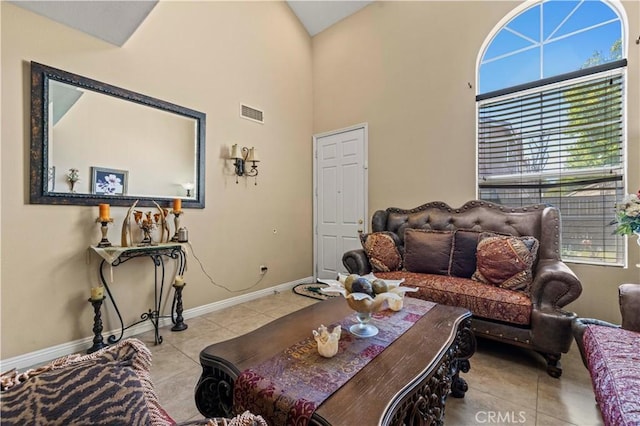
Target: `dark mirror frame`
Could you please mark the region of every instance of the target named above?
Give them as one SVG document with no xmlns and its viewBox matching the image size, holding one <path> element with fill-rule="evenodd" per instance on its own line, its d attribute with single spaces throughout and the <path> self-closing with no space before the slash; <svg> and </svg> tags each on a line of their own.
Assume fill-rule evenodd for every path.
<svg viewBox="0 0 640 426">
<path fill-rule="evenodd" d="M 176 197 L 154 197 L 119 195 L 112 196 L 78 193 L 61 193 L 48 191 L 48 126 L 49 80 L 54 80 L 150 107 L 195 119 L 198 125 L 196 156 L 196 172 L 197 182 L 195 182 L 196 196 L 192 198 L 182 198 L 182 208 L 205 208 L 205 136 L 206 114 L 94 80 L 31 61 L 31 141 L 30 164 L 30 203 L 35 204 L 80 205 L 96 205 L 101 202 L 117 206 L 131 206 L 135 200 L 139 200 L 138 206 L 154 206 L 153 200 L 164 207 L 170 207 L 170 202 Z M 159 164 L 157 169 L 170 168 L 170 164 Z"/>
</svg>

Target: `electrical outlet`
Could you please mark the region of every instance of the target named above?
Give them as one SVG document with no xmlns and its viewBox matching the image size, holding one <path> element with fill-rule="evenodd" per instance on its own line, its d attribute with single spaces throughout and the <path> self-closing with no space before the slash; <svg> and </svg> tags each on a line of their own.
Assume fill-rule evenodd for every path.
<svg viewBox="0 0 640 426">
<path fill-rule="evenodd" d="M 268 270 L 268 267 L 265 265 L 260 265 L 260 273 L 262 274 L 266 274 Z"/>
</svg>

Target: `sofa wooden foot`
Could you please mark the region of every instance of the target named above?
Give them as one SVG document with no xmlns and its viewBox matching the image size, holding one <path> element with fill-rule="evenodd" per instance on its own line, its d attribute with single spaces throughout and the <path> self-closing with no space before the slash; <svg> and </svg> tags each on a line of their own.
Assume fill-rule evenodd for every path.
<svg viewBox="0 0 640 426">
<path fill-rule="evenodd" d="M 560 361 L 561 354 L 549 354 L 545 353 L 542 354 L 547 362 L 547 367 L 546 371 L 551 377 L 558 378 L 562 375 L 562 369 Z"/>
</svg>

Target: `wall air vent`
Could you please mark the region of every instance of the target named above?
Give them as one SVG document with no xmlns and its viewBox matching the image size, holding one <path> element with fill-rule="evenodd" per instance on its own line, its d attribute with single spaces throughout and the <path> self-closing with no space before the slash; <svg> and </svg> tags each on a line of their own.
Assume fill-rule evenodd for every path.
<svg viewBox="0 0 640 426">
<path fill-rule="evenodd" d="M 257 109 L 249 106 L 245 104 L 240 104 L 240 117 L 259 123 L 264 124 L 264 115 L 263 111 Z"/>
</svg>

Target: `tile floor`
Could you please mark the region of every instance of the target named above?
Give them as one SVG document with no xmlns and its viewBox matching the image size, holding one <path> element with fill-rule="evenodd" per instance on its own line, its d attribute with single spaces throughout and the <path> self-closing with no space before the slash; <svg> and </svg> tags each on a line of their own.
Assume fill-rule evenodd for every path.
<svg viewBox="0 0 640 426">
<path fill-rule="evenodd" d="M 529 351 L 485 340 L 478 340 L 478 350 L 471 359 L 471 370 L 462 376 L 468 381 L 469 389 L 464 399 L 448 398 L 446 405 L 445 426 L 495 425 L 514 425 L 562 426 L 569 425 L 586 426 L 603 424 L 595 402 L 588 374 L 582 363 L 575 344 L 569 353 L 563 356 L 563 375 L 559 380 L 546 375 L 542 358 Z M 199 364 L 199 353 L 205 346 L 243 334 L 293 311 L 317 302 L 313 299 L 297 295 L 292 292 L 283 292 L 187 320 L 189 328 L 182 332 L 171 332 L 168 328 L 161 331 L 164 341 L 161 345 L 154 345 L 152 331 L 136 336 L 149 346 L 153 354 L 152 377 L 161 402 L 172 417 L 179 422 L 202 417 L 195 406 L 194 389 L 201 372 Z"/>
</svg>

